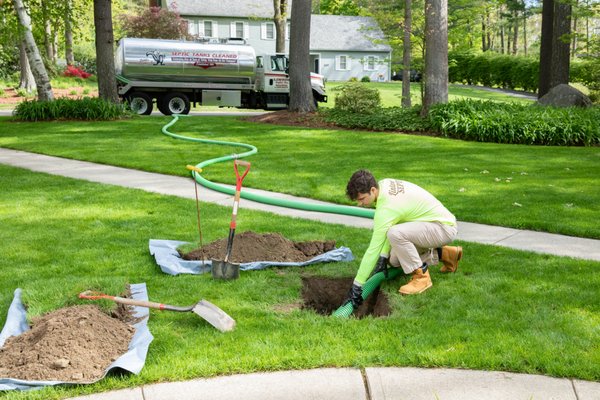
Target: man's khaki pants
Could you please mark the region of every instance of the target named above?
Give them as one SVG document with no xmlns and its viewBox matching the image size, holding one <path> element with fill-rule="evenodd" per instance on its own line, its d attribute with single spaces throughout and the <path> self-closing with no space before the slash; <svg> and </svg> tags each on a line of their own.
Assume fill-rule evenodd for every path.
<svg viewBox="0 0 600 400">
<path fill-rule="evenodd" d="M 436 249 L 452 242 L 457 235 L 457 227 L 435 222 L 408 222 L 393 226 L 388 230 L 387 235 L 391 248 L 389 263 L 395 267 L 401 267 L 406 274 L 410 274 L 425 263 L 429 265 L 436 265 L 439 261 L 438 255 Z"/>
</svg>

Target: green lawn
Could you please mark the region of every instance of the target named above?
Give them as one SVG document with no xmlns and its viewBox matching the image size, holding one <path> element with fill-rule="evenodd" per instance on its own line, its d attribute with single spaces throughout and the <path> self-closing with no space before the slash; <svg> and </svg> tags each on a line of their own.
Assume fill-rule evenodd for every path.
<svg viewBox="0 0 600 400">
<path fill-rule="evenodd" d="M 598 183 L 600 174 L 600 148 L 533 146 L 469 142 L 440 138 L 389 133 L 294 128 L 245 122 L 232 117 L 186 117 L 171 128 L 172 132 L 195 137 L 254 144 L 260 151 L 248 159 L 253 164 L 252 171 L 244 182 L 246 186 L 345 204 L 350 204 L 344 196 L 345 184 L 352 173 L 359 168 L 370 168 L 378 178 L 395 177 L 414 182 L 428 189 L 444 202 L 459 220 L 552 232 L 583 237 L 600 238 L 600 228 L 596 221 L 600 211 L 600 192 Z M 239 148 L 192 143 L 168 138 L 160 133 L 161 126 L 172 119 L 166 117 L 142 117 L 118 122 L 73 122 L 17 123 L 5 118 L 0 119 L 4 127 L 0 134 L 0 146 L 5 147 L 187 177 L 186 164 L 195 164 L 208 159 L 239 152 Z M 234 183 L 233 169 L 229 163 L 210 166 L 203 174 L 207 179 L 219 182 Z"/>
<path fill-rule="evenodd" d="M 277 232 L 292 240 L 315 240 L 336 239 L 338 244 L 350 247 L 358 259 L 348 263 L 321 264 L 303 268 L 276 268 L 242 273 L 239 280 L 231 282 L 213 281 L 209 275 L 173 277 L 162 273 L 148 253 L 148 239 L 158 238 L 197 241 L 195 201 L 47 175 L 0 165 L 2 188 L 0 192 L 0 288 L 0 323 L 2 327 L 14 288 L 21 287 L 30 317 L 82 302 L 76 295 L 87 288 L 117 294 L 128 283 L 147 282 L 150 300 L 185 305 L 206 297 L 237 319 L 237 329 L 224 335 L 193 315 L 152 311 L 149 327 L 156 340 L 151 344 L 145 366 L 139 375 L 110 376 L 97 384 L 0 395 L 4 399 L 55 399 L 152 383 L 236 373 L 322 367 L 412 366 L 513 371 L 600 381 L 600 308 L 597 299 L 600 288 L 599 263 L 547 256 L 464 242 L 465 256 L 457 273 L 445 276 L 432 268 L 433 288 L 420 296 L 402 297 L 395 291 L 407 278 L 384 284 L 383 290 L 390 296 L 393 313 L 386 319 L 340 320 L 301 310 L 277 311 L 278 307 L 299 302 L 302 275 L 349 277 L 355 273 L 370 236 L 368 230 L 295 219 L 244 209 L 238 214 L 238 231 Z M 231 208 L 202 203 L 204 241 L 226 237 Z M 172 155 L 171 145 L 182 150 L 176 164 L 187 162 L 183 149 L 189 145 L 165 139 L 164 157 L 154 157 L 159 164 Z M 107 132 L 102 152 L 118 148 Z M 266 173 L 257 165 L 248 178 Z M 147 133 L 148 142 L 156 146 L 153 133 Z M 111 303 L 100 303 L 107 309 Z"/>
<path fill-rule="evenodd" d="M 469 98 L 476 100 L 487 100 L 503 102 L 514 102 L 528 104 L 533 100 L 512 96 L 508 94 L 489 91 L 481 88 L 477 88 L 454 84 L 449 84 L 449 101 Z M 402 82 L 391 82 L 385 83 L 371 82 L 365 84 L 370 87 L 378 89 L 380 94 L 383 107 L 401 107 L 402 91 Z M 319 106 L 329 108 L 334 106 L 337 93 L 336 88 L 344 84 L 343 82 L 330 82 L 326 84 L 326 88 L 329 99 L 328 103 L 320 103 Z M 421 87 L 419 83 L 411 83 L 411 99 L 412 105 L 421 104 L 421 95 L 420 93 Z"/>
</svg>

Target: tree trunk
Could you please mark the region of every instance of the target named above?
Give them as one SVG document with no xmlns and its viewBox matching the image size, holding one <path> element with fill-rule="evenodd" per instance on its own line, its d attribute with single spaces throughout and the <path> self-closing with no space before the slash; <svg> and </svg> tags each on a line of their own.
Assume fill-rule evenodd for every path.
<svg viewBox="0 0 600 400">
<path fill-rule="evenodd" d="M 50 20 L 48 11 L 47 0 L 42 0 L 41 3 L 42 13 L 44 28 L 44 44 L 46 56 L 47 60 L 52 60 L 54 56 L 53 54 L 52 37 L 52 25 Z"/>
<path fill-rule="evenodd" d="M 567 38 L 570 32 L 570 26 L 571 6 L 554 0 L 544 0 L 542 11 L 542 31 L 540 53 L 540 65 L 538 99 L 544 96 L 550 89 L 559 84 L 564 83 L 568 84 L 569 78 L 570 54 L 569 56 L 570 42 Z"/>
<path fill-rule="evenodd" d="M 524 17 L 523 22 L 524 20 L 523 27 L 523 47 L 524 55 L 526 56 L 528 55 L 528 51 L 527 34 L 527 13 L 524 13 Z"/>
<path fill-rule="evenodd" d="M 31 70 L 27 56 L 26 49 L 26 45 L 23 39 L 19 44 L 20 54 L 19 60 L 21 76 L 20 77 L 19 89 L 24 89 L 28 92 L 32 92 L 36 86 L 34 77 Z"/>
<path fill-rule="evenodd" d="M 13 0 L 13 4 L 18 17 L 19 21 L 23 28 L 24 41 L 26 46 L 26 52 L 30 67 L 34 77 L 38 94 L 38 99 L 41 101 L 52 101 L 54 98 L 50 81 L 39 51 L 31 30 L 31 20 L 23 4 L 22 0 Z"/>
<path fill-rule="evenodd" d="M 403 51 L 403 66 L 402 97 L 402 107 L 406 108 L 411 107 L 410 76 L 411 60 L 411 44 L 412 14 L 411 10 L 412 6 L 412 0 L 405 0 L 404 20 Z"/>
<path fill-rule="evenodd" d="M 486 27 L 485 18 L 486 17 L 482 16 L 481 23 L 482 32 L 481 37 L 482 47 L 481 47 L 483 52 L 487 51 L 486 42 Z"/>
<path fill-rule="evenodd" d="M 111 0 L 94 0 L 94 14 L 95 36 L 99 97 L 111 102 L 118 103 L 119 99 L 117 91 L 114 61 L 114 41 L 112 19 Z"/>
<path fill-rule="evenodd" d="M 554 6 L 554 19 L 552 41 L 552 55 L 551 60 L 552 68 L 550 89 L 560 84 L 569 84 L 570 52 L 571 16 L 572 8 L 569 3 L 560 1 L 555 1 Z"/>
<path fill-rule="evenodd" d="M 295 0 L 292 5 L 291 15 L 290 40 L 290 99 L 289 110 L 293 112 L 299 112 L 303 113 L 315 111 L 316 107 L 313 96 L 310 78 L 310 34 L 311 12 L 311 0 Z"/>
<path fill-rule="evenodd" d="M 513 39 L 512 54 L 515 55 L 517 54 L 518 44 L 518 35 L 519 27 L 520 23 L 517 11 L 514 11 L 514 20 L 513 35 Z"/>
<path fill-rule="evenodd" d="M 554 0 L 543 0 L 542 9 L 542 18 L 540 52 L 539 81 L 538 94 L 538 98 L 540 98 L 546 94 L 551 88 L 550 84 L 551 76 L 552 40 L 554 13 Z"/>
<path fill-rule="evenodd" d="M 440 103 L 444 103 L 448 101 L 448 47 L 447 0 L 425 0 L 425 63 L 424 80 L 425 84 L 424 89 L 424 98 L 422 110 L 422 115 L 427 115 L 432 105 Z"/>
<path fill-rule="evenodd" d="M 276 53 L 285 53 L 285 40 L 286 42 L 285 33 L 286 29 L 287 7 L 287 0 L 273 0 L 274 6 L 274 21 L 276 32 Z"/>
<path fill-rule="evenodd" d="M 65 29 L 65 57 L 67 65 L 74 65 L 73 40 L 72 22 L 71 19 L 72 18 L 71 11 L 71 1 L 69 0 L 66 3 L 66 7 L 64 19 Z"/>
</svg>

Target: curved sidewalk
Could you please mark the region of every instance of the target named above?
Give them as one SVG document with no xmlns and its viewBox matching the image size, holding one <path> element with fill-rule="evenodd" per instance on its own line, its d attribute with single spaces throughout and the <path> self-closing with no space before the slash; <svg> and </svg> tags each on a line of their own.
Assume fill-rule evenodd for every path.
<svg viewBox="0 0 600 400">
<path fill-rule="evenodd" d="M 163 194 L 195 199 L 193 179 L 152 173 L 93 163 L 0 148 L 0 163 L 30 170 L 106 184 L 138 189 Z M 464 222 L 459 221 L 459 240 L 506 247 L 540 253 L 600 261 L 600 240 L 589 239 L 532 231 Z M 244 208 L 266 211 L 286 216 L 315 220 L 320 222 L 341 224 L 354 227 L 372 228 L 372 220 L 366 218 L 298 210 L 264 204 L 242 199 Z M 232 196 L 207 189 L 199 186 L 199 198 L 203 201 L 228 206 L 232 205 Z M 244 188 L 243 191 L 253 192 L 276 198 L 299 200 L 305 202 L 327 204 L 323 202 L 276 193 Z"/>
</svg>

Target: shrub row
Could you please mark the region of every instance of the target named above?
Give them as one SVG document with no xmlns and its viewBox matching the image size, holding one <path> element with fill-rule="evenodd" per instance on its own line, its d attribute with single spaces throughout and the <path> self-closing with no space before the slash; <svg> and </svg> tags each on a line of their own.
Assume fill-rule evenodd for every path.
<svg viewBox="0 0 600 400">
<path fill-rule="evenodd" d="M 26 101 L 19 103 L 15 109 L 14 115 L 18 119 L 26 121 L 37 121 L 62 119 L 75 120 L 112 120 L 131 115 L 123 104 L 117 104 L 98 98 L 93 98 L 85 97 L 80 99 L 59 98 L 52 101 Z"/>
<path fill-rule="evenodd" d="M 360 113 L 337 109 L 325 109 L 320 111 L 325 121 L 329 122 L 341 127 L 355 129 L 363 129 L 383 131 L 390 130 L 412 132 L 426 131 L 431 129 L 429 120 L 419 117 L 420 107 L 404 108 L 394 107 L 392 108 L 379 108 L 370 113 Z"/>
<path fill-rule="evenodd" d="M 528 91 L 534 92 L 538 89 L 539 73 L 539 62 L 536 58 L 519 56 L 501 55 L 489 52 L 477 54 L 469 52 L 457 52 L 449 52 L 449 81 L 453 82 L 471 84 L 478 84 L 486 86 L 495 86 L 510 89 L 522 89 Z"/>
<path fill-rule="evenodd" d="M 521 89 L 532 92 L 537 92 L 539 78 L 539 59 L 532 57 L 503 55 L 489 52 L 476 54 L 468 51 L 454 51 L 449 53 L 449 82 L 473 84 L 511 89 Z M 581 83 L 593 91 L 600 90 L 600 61 L 592 58 L 587 60 L 575 60 L 571 62 L 570 75 L 570 81 Z"/>
<path fill-rule="evenodd" d="M 535 105 L 504 104 L 488 101 L 460 100 L 446 104 L 440 104 L 433 107 L 429 115 L 432 127 L 445 136 L 468 140 L 486 142 L 549 145 L 564 145 L 587 146 L 600 144 L 600 107 L 584 108 L 558 108 Z"/>
</svg>

